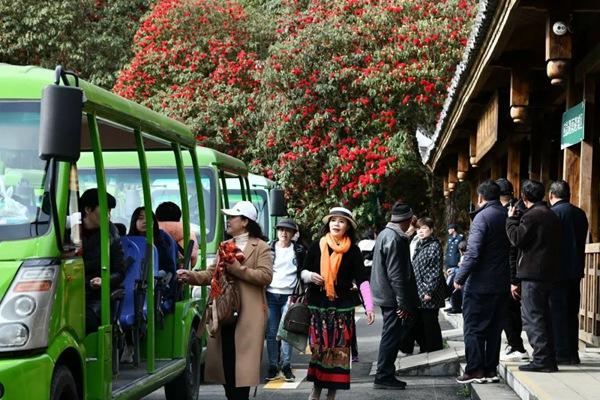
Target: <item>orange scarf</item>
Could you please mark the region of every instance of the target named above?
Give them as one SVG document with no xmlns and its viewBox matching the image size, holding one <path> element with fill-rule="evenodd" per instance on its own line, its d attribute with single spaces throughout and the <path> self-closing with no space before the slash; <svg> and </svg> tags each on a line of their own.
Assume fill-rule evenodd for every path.
<svg viewBox="0 0 600 400">
<path fill-rule="evenodd" d="M 320 264 L 320 274 L 323 278 L 327 296 L 329 300 L 334 300 L 336 296 L 334 285 L 337 279 L 337 274 L 342 260 L 343 254 L 347 252 L 350 248 L 351 244 L 350 238 L 346 236 L 338 243 L 329 232 L 323 237 L 321 238 L 319 244 L 321 253 Z M 332 249 L 333 251 L 330 256 L 328 247 Z"/>
</svg>

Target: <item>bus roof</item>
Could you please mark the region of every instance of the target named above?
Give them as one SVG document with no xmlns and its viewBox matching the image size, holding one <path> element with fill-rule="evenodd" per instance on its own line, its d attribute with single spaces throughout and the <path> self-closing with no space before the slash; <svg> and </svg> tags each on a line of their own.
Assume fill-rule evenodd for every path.
<svg viewBox="0 0 600 400">
<path fill-rule="evenodd" d="M 84 106 L 84 111 L 95 113 L 100 117 L 134 128 L 138 128 L 143 132 L 150 134 L 166 141 L 178 143 L 190 148 L 196 145 L 195 137 L 191 130 L 184 124 L 160 114 L 134 102 L 80 79 L 79 82 L 87 100 Z M 54 83 L 55 73 L 51 70 L 33 66 L 17 66 L 0 63 L 0 100 L 41 100 L 42 91 L 45 87 Z M 74 79 L 70 78 L 70 82 L 74 85 Z"/>
<path fill-rule="evenodd" d="M 196 150 L 198 157 L 198 161 L 200 165 L 215 165 L 228 172 L 235 174 L 244 175 L 248 175 L 248 169 L 245 163 L 238 159 L 228 155 L 209 148 L 198 146 Z"/>
<path fill-rule="evenodd" d="M 248 170 L 244 162 L 240 160 L 209 148 L 197 146 L 196 150 L 199 166 L 208 166 L 213 165 L 232 173 L 244 176 L 248 175 Z M 108 152 L 104 152 L 103 156 L 106 166 L 111 167 L 135 168 L 139 167 L 138 163 L 137 152 L 133 151 L 112 151 Z M 146 156 L 149 167 L 174 166 L 173 152 L 168 150 L 146 150 Z M 77 164 L 81 167 L 93 167 L 94 163 L 91 152 L 82 152 L 80 160 Z M 188 151 L 183 151 L 182 156 L 184 161 L 184 165 L 191 166 L 191 158 Z"/>
<path fill-rule="evenodd" d="M 261 175 L 253 174 L 248 174 L 248 178 L 250 186 L 250 189 L 263 189 L 268 190 L 275 187 L 275 182 Z M 227 183 L 227 187 L 233 189 L 239 189 L 240 185 L 239 180 L 231 179 L 231 181 Z"/>
</svg>

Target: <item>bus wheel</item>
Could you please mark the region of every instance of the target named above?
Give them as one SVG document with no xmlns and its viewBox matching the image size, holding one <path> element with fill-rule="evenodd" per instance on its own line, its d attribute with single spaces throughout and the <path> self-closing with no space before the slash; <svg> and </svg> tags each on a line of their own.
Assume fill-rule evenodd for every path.
<svg viewBox="0 0 600 400">
<path fill-rule="evenodd" d="M 199 395 L 201 351 L 200 342 L 196 335 L 195 329 L 192 329 L 189 336 L 188 351 L 185 370 L 177 377 L 165 385 L 165 396 L 167 400 L 197 400 Z"/>
<path fill-rule="evenodd" d="M 50 400 L 79 400 L 76 383 L 69 369 L 63 365 L 59 365 L 55 370 L 52 379 Z"/>
</svg>

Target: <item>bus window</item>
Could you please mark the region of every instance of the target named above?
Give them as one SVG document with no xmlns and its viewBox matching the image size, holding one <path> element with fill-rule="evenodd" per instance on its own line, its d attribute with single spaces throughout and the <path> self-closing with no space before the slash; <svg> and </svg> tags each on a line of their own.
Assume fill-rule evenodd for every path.
<svg viewBox="0 0 600 400">
<path fill-rule="evenodd" d="M 143 205 L 143 196 L 141 179 L 141 175 L 139 169 L 113 170 L 115 169 L 105 168 L 105 175 L 107 191 L 115 197 L 116 201 L 116 206 L 111 212 L 111 221 L 114 223 L 120 223 L 129 228 L 131 217 L 135 209 Z M 84 192 L 88 189 L 97 187 L 95 171 L 92 169 L 79 169 L 79 177 L 80 193 Z"/>
<path fill-rule="evenodd" d="M 118 168 L 106 164 L 105 169 L 108 190 L 115 188 L 115 196 L 117 200 L 117 206 L 111 214 L 111 220 L 116 223 L 124 223 L 128 228 L 132 213 L 135 209 L 143 204 L 143 195 L 140 172 L 136 169 L 128 168 Z M 177 175 L 175 167 L 149 167 L 149 173 L 153 208 L 166 201 L 171 201 L 181 207 L 181 202 Z M 203 188 L 206 225 L 206 232 L 207 242 L 213 241 L 215 230 L 216 200 L 210 194 L 216 190 L 216 179 L 211 168 L 201 168 L 201 179 Z M 199 214 L 193 170 L 192 168 L 185 168 L 188 191 L 188 199 L 190 206 L 190 218 L 194 232 L 199 236 Z M 79 169 L 80 191 L 97 186 L 94 169 Z"/>
<path fill-rule="evenodd" d="M 42 206 L 46 183 L 48 164 L 38 158 L 39 102 L 31 102 L 1 101 L 0 106 L 0 131 L 2 135 L 0 142 L 0 241 L 24 239 L 40 236 L 46 233 L 49 228 L 50 215 L 45 213 L 50 211 Z"/>
<path fill-rule="evenodd" d="M 269 237 L 269 228 L 268 195 L 267 191 L 263 190 L 251 189 L 251 200 L 258 212 L 258 222 L 264 235 Z M 228 194 L 229 200 L 232 205 L 242 200 L 242 195 L 240 189 L 228 189 Z"/>
<path fill-rule="evenodd" d="M 64 241 L 65 249 L 70 250 L 76 250 L 80 248 L 81 244 L 81 230 L 82 216 L 79 209 L 78 202 L 78 184 L 77 169 L 74 163 L 71 167 L 69 182 L 68 207 L 65 235 Z"/>
</svg>

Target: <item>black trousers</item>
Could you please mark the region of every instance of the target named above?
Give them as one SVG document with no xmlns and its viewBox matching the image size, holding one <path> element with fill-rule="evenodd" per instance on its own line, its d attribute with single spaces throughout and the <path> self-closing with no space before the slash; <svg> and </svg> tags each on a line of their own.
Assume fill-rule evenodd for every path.
<svg viewBox="0 0 600 400">
<path fill-rule="evenodd" d="M 504 330 L 506 334 L 508 345 L 517 350 L 524 351 L 524 347 L 523 340 L 521 336 L 522 331 L 521 302 L 515 299 L 509 294 L 506 306 L 506 323 L 504 327 Z"/>
<path fill-rule="evenodd" d="M 452 289 L 452 291 L 450 297 L 450 304 L 452 309 L 456 311 L 460 311 L 462 308 L 462 300 L 463 296 L 462 294 L 462 290 L 458 289 Z"/>
<path fill-rule="evenodd" d="M 448 290 L 450 294 L 449 299 L 452 310 L 457 311 L 461 310 L 462 308 L 462 290 L 458 289 L 455 289 L 453 285 L 454 281 L 454 278 L 455 274 L 452 274 L 451 278 L 449 280 L 448 286 Z"/>
<path fill-rule="evenodd" d="M 533 348 L 533 359 L 532 363 L 538 366 L 552 367 L 556 366 L 555 351 L 553 338 L 552 319 L 550 311 L 550 296 L 552 289 L 552 284 L 546 282 L 534 281 L 524 281 L 521 283 L 522 299 L 522 312 L 523 326 L 527 334 L 530 343 Z"/>
<path fill-rule="evenodd" d="M 431 309 L 418 309 L 417 316 L 416 325 L 414 330 L 416 339 L 420 339 L 418 340 L 420 347 L 420 352 L 431 352 L 443 349 L 443 340 L 438 318 L 439 312 L 439 308 Z"/>
<path fill-rule="evenodd" d="M 249 398 L 250 387 L 236 387 L 236 379 L 235 372 L 236 368 L 235 347 L 235 326 L 230 326 L 228 327 L 221 327 L 222 353 L 224 371 L 226 384 L 224 386 L 226 396 L 228 400 L 248 400 Z"/>
<path fill-rule="evenodd" d="M 379 349 L 376 377 L 377 380 L 390 380 L 395 378 L 395 362 L 401 344 L 406 338 L 405 336 L 410 332 L 411 328 L 414 323 L 414 319 L 402 319 L 398 318 L 395 307 L 381 307 L 383 320 L 382 334 Z"/>
<path fill-rule="evenodd" d="M 465 370 L 467 374 L 495 372 L 499 362 L 499 356 L 501 344 L 501 333 L 505 323 L 505 314 L 507 297 L 507 293 L 476 293 L 464 290 L 463 297 L 464 337 L 467 366 Z"/>
<path fill-rule="evenodd" d="M 553 332 L 555 340 L 556 352 L 556 357 L 561 359 L 570 360 L 579 360 L 578 353 L 579 314 L 580 298 L 580 279 L 571 279 L 562 281 L 552 289 L 550 300 Z"/>
<path fill-rule="evenodd" d="M 101 307 L 101 303 L 99 298 L 93 298 L 89 297 L 91 298 L 86 298 L 86 327 L 86 334 L 88 334 L 97 331 L 101 323 L 101 313 L 100 309 Z"/>
</svg>

